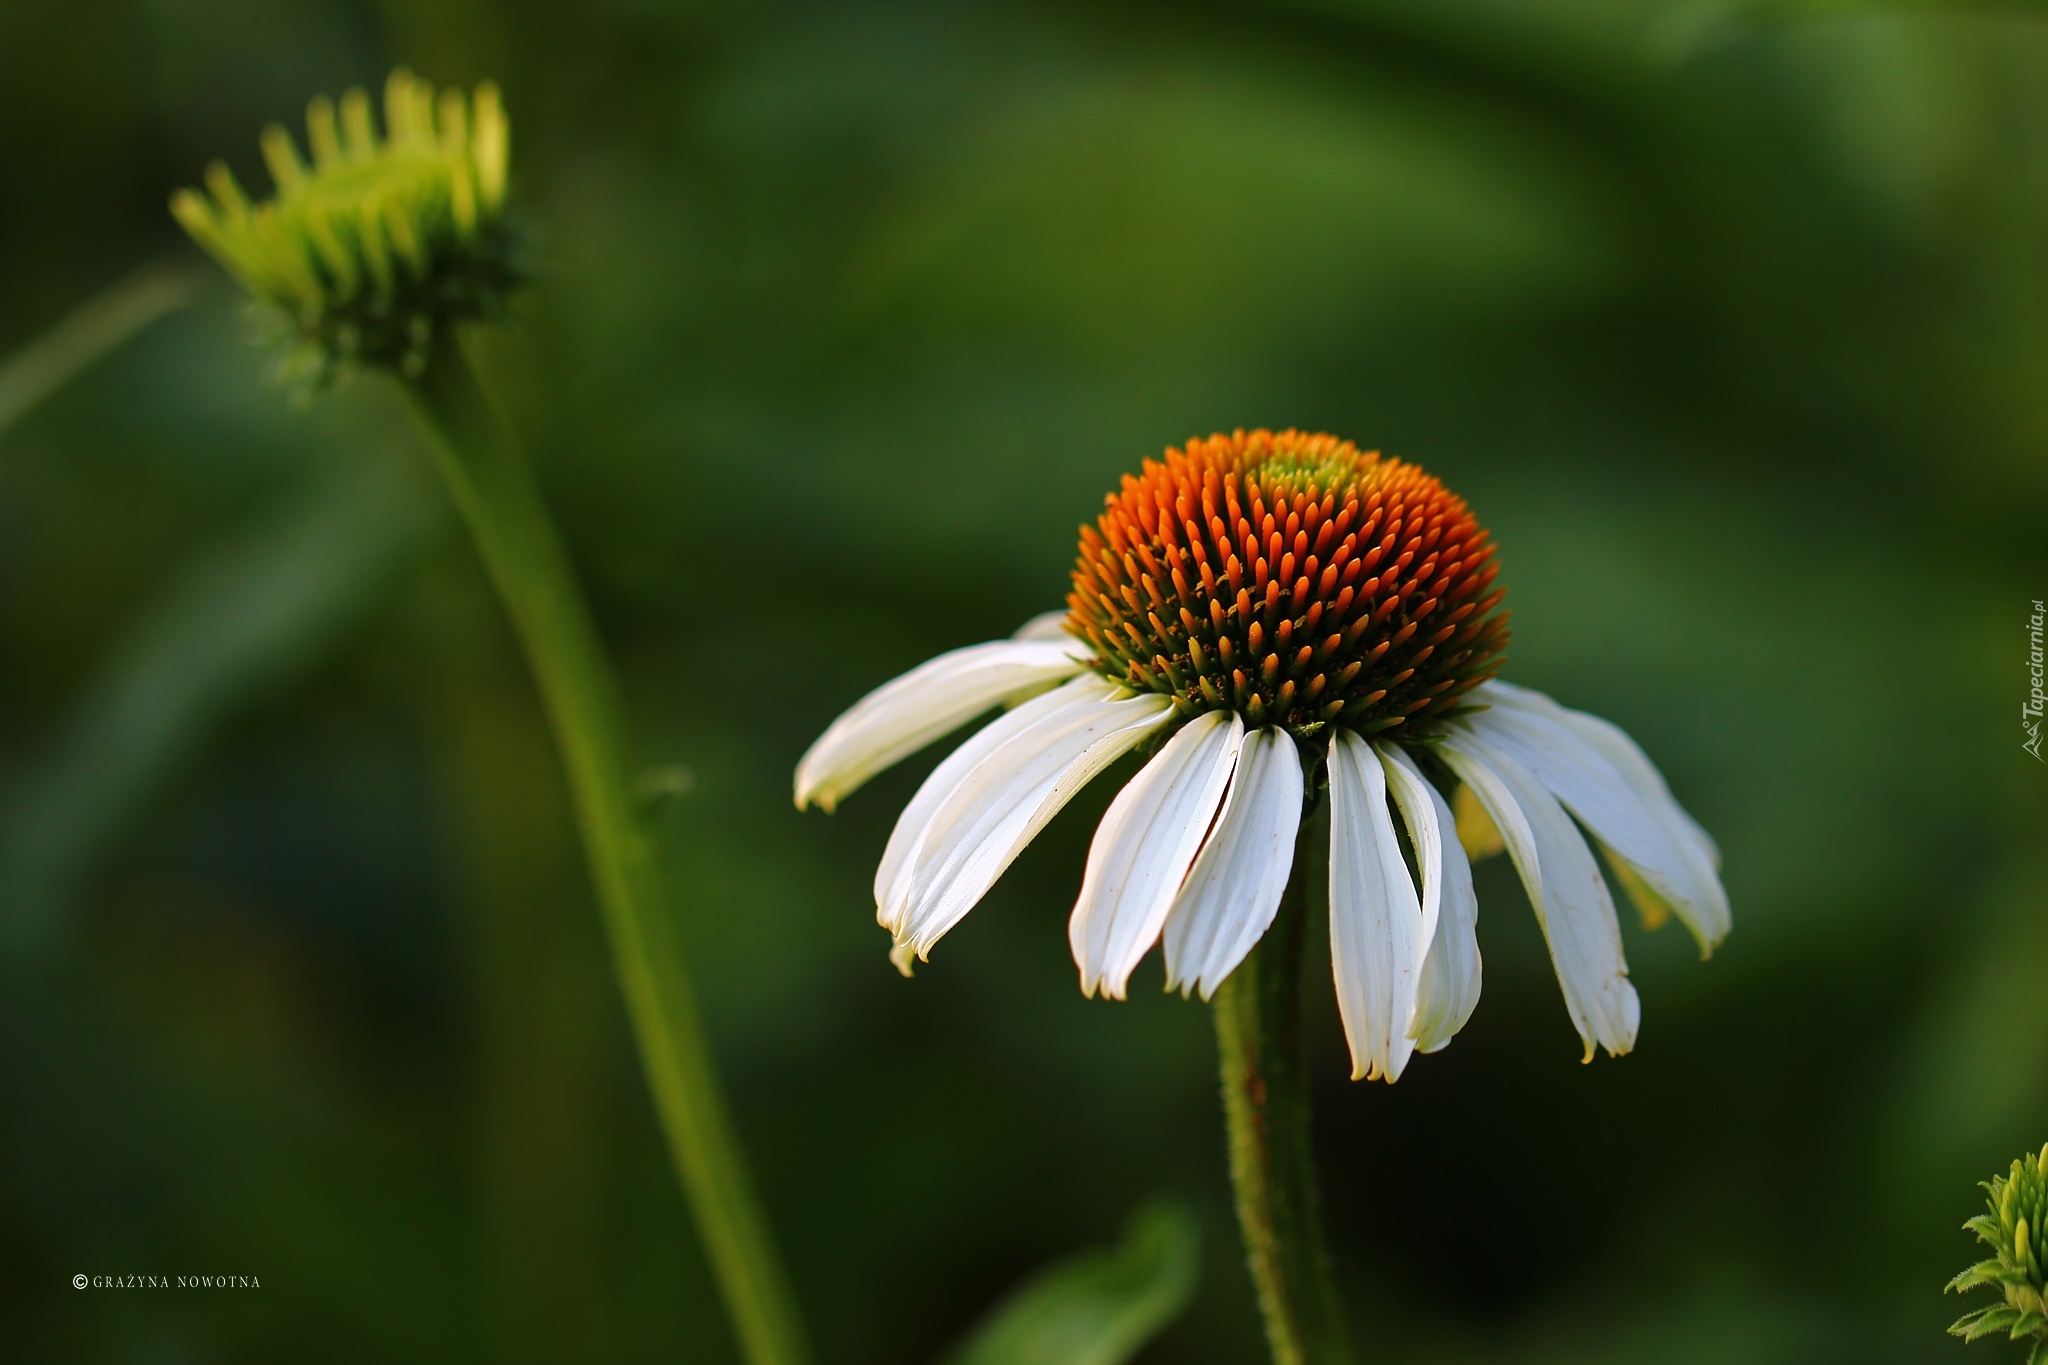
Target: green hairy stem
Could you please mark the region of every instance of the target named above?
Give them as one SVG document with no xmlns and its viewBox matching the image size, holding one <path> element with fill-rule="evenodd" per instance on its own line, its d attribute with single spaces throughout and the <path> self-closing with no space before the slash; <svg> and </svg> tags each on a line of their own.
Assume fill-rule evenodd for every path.
<svg viewBox="0 0 2048 1365">
<path fill-rule="evenodd" d="M 1301 1046 L 1300 983 L 1307 924 L 1307 890 L 1320 863 L 1313 855 L 1312 826 L 1305 826 L 1291 877 L 1274 922 L 1255 949 L 1216 992 L 1213 1002 L 1232 1179 L 1241 1233 L 1275 1365 L 1342 1365 L 1352 1359 L 1320 1222 L 1310 1136 L 1310 1103 Z"/>
<path fill-rule="evenodd" d="M 718 1081 L 656 856 L 627 778 L 627 755 L 619 690 L 565 552 L 516 439 L 484 390 L 454 329 L 442 329 L 420 376 L 404 383 L 454 501 L 471 531 L 535 675 L 566 773 L 618 976 L 662 1127 L 746 1358 L 754 1365 L 802 1365 L 809 1357 L 795 1305 L 741 1155 Z"/>
</svg>

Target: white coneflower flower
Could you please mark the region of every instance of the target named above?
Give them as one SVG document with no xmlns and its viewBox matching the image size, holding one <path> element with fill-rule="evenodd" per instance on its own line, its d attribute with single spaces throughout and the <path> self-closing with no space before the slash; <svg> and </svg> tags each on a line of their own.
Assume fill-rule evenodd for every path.
<svg viewBox="0 0 2048 1365">
<path fill-rule="evenodd" d="M 1084 784 L 1126 752 L 1153 743 L 1158 749 L 1111 803 L 1095 834 L 1069 930 L 1084 993 L 1121 998 L 1140 959 L 1163 942 L 1168 987 L 1211 996 L 1271 925 L 1290 877 L 1304 811 L 1326 787 L 1330 804 L 1329 917 L 1336 992 L 1357 1078 L 1397 1079 L 1413 1052 L 1441 1049 L 1469 1018 L 1481 988 L 1474 887 L 1446 793 L 1462 782 L 1498 830 L 1536 911 L 1585 1052 L 1630 1050 L 1640 1018 L 1613 902 L 1581 825 L 1651 921 L 1675 913 L 1709 952 L 1730 927 L 1714 843 L 1677 803 L 1644 753 L 1614 725 L 1493 678 L 1508 636 L 1490 540 L 1464 503 L 1423 470 L 1325 435 L 1241 431 L 1171 450 L 1125 482 L 1083 537 L 1066 613 L 1036 619 L 1015 638 L 948 652 L 873 692 L 830 726 L 797 767 L 795 801 L 830 808 L 870 776 L 993 707 L 1009 707 L 936 768 L 899 818 L 874 881 L 878 915 L 905 972 L 979 901 L 1024 846 Z"/>
</svg>

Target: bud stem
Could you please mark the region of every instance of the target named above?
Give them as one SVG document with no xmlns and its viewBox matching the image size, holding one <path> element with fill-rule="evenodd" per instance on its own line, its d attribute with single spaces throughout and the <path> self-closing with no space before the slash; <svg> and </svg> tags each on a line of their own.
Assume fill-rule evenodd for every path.
<svg viewBox="0 0 2048 1365">
<path fill-rule="evenodd" d="M 1252 952 L 1215 993 L 1213 1001 L 1232 1178 L 1241 1233 L 1275 1365 L 1342 1365 L 1352 1359 L 1320 1222 L 1311 1143 L 1308 1085 L 1301 1044 L 1300 989 L 1309 890 L 1326 859 L 1317 854 L 1327 842 L 1327 818 L 1320 810 L 1304 824 L 1291 877 L 1273 925 Z"/>
<path fill-rule="evenodd" d="M 466 521 L 534 672 L 562 758 L 623 994 L 671 1154 L 746 1357 L 753 1365 L 800 1365 L 809 1359 L 795 1305 L 732 1130 L 653 849 L 628 783 L 619 689 L 562 545 L 518 443 L 485 391 L 452 327 L 440 329 L 422 375 L 404 384 L 455 502 Z"/>
</svg>

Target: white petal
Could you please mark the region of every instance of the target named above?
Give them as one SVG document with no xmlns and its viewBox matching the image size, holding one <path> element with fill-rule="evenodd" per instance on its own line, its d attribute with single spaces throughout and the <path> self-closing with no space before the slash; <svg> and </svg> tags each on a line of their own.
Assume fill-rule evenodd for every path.
<svg viewBox="0 0 2048 1365">
<path fill-rule="evenodd" d="M 1477 905 L 1467 855 L 1455 832 L 1455 819 L 1448 803 L 1397 744 L 1381 743 L 1374 746 L 1381 759 L 1396 806 L 1402 814 L 1418 858 L 1424 923 L 1431 928 L 1409 1034 L 1419 1052 L 1439 1051 L 1468 1022 L 1480 995 L 1481 963 L 1476 934 Z"/>
<path fill-rule="evenodd" d="M 935 813 L 971 771 L 1004 744 L 1051 715 L 1066 708 L 1108 700 L 1118 693 L 1114 686 L 1091 672 L 1082 674 L 1052 692 L 1036 697 L 988 724 L 959 747 L 928 776 L 899 817 L 885 849 L 874 882 L 878 921 L 893 933 L 899 930 L 910 890 L 910 868 Z M 907 958 L 896 964 L 907 971 Z"/>
<path fill-rule="evenodd" d="M 1031 695 L 1081 671 L 1086 666 L 1065 644 L 1043 641 L 999 641 L 958 649 L 938 656 L 873 691 L 839 717 L 807 751 L 795 771 L 795 801 L 799 810 L 814 801 L 828 812 L 844 797 L 877 773 L 993 707 Z"/>
<path fill-rule="evenodd" d="M 1296 745 L 1283 730 L 1265 727 L 1245 734 L 1231 781 L 1215 826 L 1173 903 L 1163 933 L 1168 988 L 1197 991 L 1207 1001 L 1269 928 L 1289 880 L 1302 811 L 1304 779 Z"/>
<path fill-rule="evenodd" d="M 1618 921 L 1606 884 L 1585 842 L 1555 798 L 1522 766 L 1461 726 L 1446 733 L 1439 750 L 1459 779 L 1469 785 L 1501 833 L 1543 929 L 1569 1012 L 1591 1058 L 1596 1043 L 1617 1056 L 1632 1049 L 1639 1025 L 1639 1000 L 1627 977 Z"/>
<path fill-rule="evenodd" d="M 1100 823 L 1090 850 L 1082 886 L 1070 921 L 1069 936 L 1084 995 L 1124 999 L 1130 974 L 1153 944 L 1215 819 L 1244 737 L 1243 721 L 1233 713 L 1209 711 L 1186 724 L 1118 794 Z"/>
<path fill-rule="evenodd" d="M 1621 863 L 1637 874 L 1685 923 L 1706 953 L 1725 936 L 1731 925 L 1730 907 L 1712 860 L 1711 843 L 1671 797 L 1660 776 L 1625 734 L 1607 722 L 1565 709 L 1539 694 L 1515 688 L 1506 703 L 1468 717 L 1472 730 L 1533 773 Z"/>
<path fill-rule="evenodd" d="M 1385 785 L 1409 829 L 1411 845 L 1416 852 L 1419 887 L 1419 908 L 1424 942 L 1433 938 L 1439 915 L 1443 869 L 1442 833 L 1437 823 L 1435 807 L 1428 802 L 1429 785 L 1398 747 L 1390 744 L 1369 745 L 1381 763 Z"/>
<path fill-rule="evenodd" d="M 1065 628 L 1070 613 L 1064 608 L 1035 615 L 1018 628 L 1011 638 L 1018 641 L 1051 641 L 1071 644 L 1075 641 Z"/>
<path fill-rule="evenodd" d="M 1703 848 L 1716 872 L 1721 868 L 1721 852 L 1710 834 L 1676 801 L 1657 768 L 1629 735 L 1618 726 L 1591 713 L 1568 709 L 1543 693 L 1495 679 L 1475 689 L 1481 701 L 1539 711 L 1553 716 L 1599 750 L 1643 796 L 1668 802 L 1677 823 Z"/>
<path fill-rule="evenodd" d="M 1013 735 L 968 771 L 934 813 L 909 864 L 910 890 L 896 933 L 925 958 L 933 944 L 975 905 L 1033 836 L 1099 771 L 1171 720 L 1172 701 L 1154 692 L 1133 696 L 1120 693 L 1060 709 Z"/>
<path fill-rule="evenodd" d="M 1352 731 L 1339 728 L 1333 733 L 1328 763 L 1331 808 L 1330 925 L 1333 968 L 1340 1012 L 1353 1060 L 1353 1078 L 1397 1080 L 1415 1046 L 1408 1035 L 1427 943 L 1420 902 L 1388 811 L 1386 776 L 1370 747 Z"/>
</svg>

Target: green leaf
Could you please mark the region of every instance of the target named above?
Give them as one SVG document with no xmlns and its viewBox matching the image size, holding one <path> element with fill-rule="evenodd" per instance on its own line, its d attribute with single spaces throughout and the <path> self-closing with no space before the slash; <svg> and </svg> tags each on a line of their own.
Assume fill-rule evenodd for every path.
<svg viewBox="0 0 2048 1365">
<path fill-rule="evenodd" d="M 1946 1287 L 1945 1292 L 1962 1292 L 1981 1285 L 1998 1282 L 2001 1266 L 1994 1258 L 1979 1262 L 1963 1271 L 1953 1278 Z"/>
<path fill-rule="evenodd" d="M 0 362 L 0 433 L 83 370 L 159 318 L 187 304 L 198 294 L 198 277 L 187 269 L 154 265 L 113 284 L 85 302 L 31 342 Z"/>
<path fill-rule="evenodd" d="M 1154 1204 L 1141 1209 L 1132 1219 L 1121 1245 L 1113 1250 L 1084 1252 L 1055 1263 L 1012 1292 L 947 1359 L 948 1365 L 1121 1365 L 1180 1313 L 1194 1290 L 1199 1268 L 1199 1231 L 1193 1216 L 1179 1204 Z"/>
<path fill-rule="evenodd" d="M 1961 1336 L 1967 1341 L 1974 1341 L 1980 1337 L 2006 1329 L 2020 1317 L 2018 1310 L 2001 1304 L 1964 1317 L 1950 1327 L 1950 1333 Z"/>
</svg>

